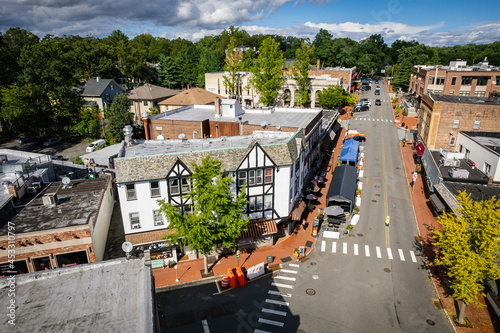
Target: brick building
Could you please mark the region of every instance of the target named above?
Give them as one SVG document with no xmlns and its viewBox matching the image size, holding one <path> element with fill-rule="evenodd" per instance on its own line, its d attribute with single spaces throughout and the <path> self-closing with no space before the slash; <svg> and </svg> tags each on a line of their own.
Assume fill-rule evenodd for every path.
<svg viewBox="0 0 500 333">
<path fill-rule="evenodd" d="M 421 98 L 426 94 L 445 95 L 471 97 L 491 97 L 500 93 L 500 67 L 490 66 L 486 58 L 484 61 L 472 66 L 467 66 L 466 61 L 458 60 L 450 62 L 449 66 L 435 66 L 417 65 L 413 67 L 409 85 L 409 92 L 415 94 L 415 106 L 420 107 Z"/>
<path fill-rule="evenodd" d="M 422 100 L 421 109 L 418 116 L 418 133 L 421 139 L 429 149 L 434 149 L 443 148 L 447 150 L 456 150 L 457 146 L 456 142 L 457 136 L 459 131 L 471 131 L 492 132 L 497 131 L 500 126 L 500 101 L 496 98 L 467 97 L 431 94 L 422 96 Z"/>
<path fill-rule="evenodd" d="M 0 230 L 0 277 L 10 270 L 8 263 L 8 249 L 15 249 L 14 269 L 20 273 L 32 272 L 99 261 L 103 259 L 106 240 L 114 203 L 110 176 L 104 176 L 98 179 L 72 180 L 67 186 L 60 183 L 51 183 L 42 194 L 34 199 L 27 206 L 17 207 L 10 215 L 3 218 Z"/>
</svg>

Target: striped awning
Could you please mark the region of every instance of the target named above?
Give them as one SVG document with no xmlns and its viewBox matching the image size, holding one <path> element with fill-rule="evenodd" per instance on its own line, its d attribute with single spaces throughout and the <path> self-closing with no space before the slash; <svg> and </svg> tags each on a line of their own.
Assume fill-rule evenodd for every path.
<svg viewBox="0 0 500 333">
<path fill-rule="evenodd" d="M 292 219 L 293 220 L 300 221 L 303 213 L 306 207 L 306 203 L 303 201 L 301 201 L 299 205 L 293 210 L 291 215 Z"/>
<path fill-rule="evenodd" d="M 272 235 L 278 232 L 277 226 L 275 220 L 268 220 L 266 221 L 252 222 L 247 226 L 247 230 L 240 235 L 239 239 L 244 239 L 253 238 L 261 236 Z"/>
</svg>

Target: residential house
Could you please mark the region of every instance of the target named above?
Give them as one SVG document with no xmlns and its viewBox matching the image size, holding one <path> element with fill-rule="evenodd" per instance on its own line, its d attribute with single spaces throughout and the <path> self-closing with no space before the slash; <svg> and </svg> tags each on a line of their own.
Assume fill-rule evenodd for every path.
<svg viewBox="0 0 500 333">
<path fill-rule="evenodd" d="M 144 85 L 134 89 L 127 92 L 127 96 L 131 102 L 130 110 L 133 114 L 135 123 L 142 123 L 142 114 L 146 112 L 150 112 L 150 108 L 154 108 L 160 111 L 159 102 L 177 94 L 181 91 L 179 90 L 174 90 L 155 85 L 149 84 Z"/>
<path fill-rule="evenodd" d="M 124 89 L 117 83 L 112 79 L 104 79 L 97 77 L 88 80 L 80 93 L 81 95 L 88 104 L 92 104 L 97 105 L 100 110 L 103 111 L 111 106 L 111 104 L 115 96 L 119 94 L 125 93 L 125 89 Z"/>
<path fill-rule="evenodd" d="M 213 105 L 216 97 L 220 99 L 224 98 L 223 96 L 211 92 L 204 89 L 195 87 L 188 89 L 177 94 L 158 103 L 160 107 L 160 112 L 164 112 L 174 110 L 182 107 L 194 105 Z"/>
</svg>

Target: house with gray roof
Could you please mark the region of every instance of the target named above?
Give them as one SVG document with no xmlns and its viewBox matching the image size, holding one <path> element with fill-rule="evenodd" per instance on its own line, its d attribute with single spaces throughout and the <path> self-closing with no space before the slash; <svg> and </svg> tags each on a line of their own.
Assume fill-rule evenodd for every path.
<svg viewBox="0 0 500 333">
<path fill-rule="evenodd" d="M 137 124 L 142 122 L 142 114 L 145 112 L 150 112 L 149 109 L 152 108 L 156 108 L 159 112 L 160 108 L 158 103 L 181 92 L 180 90 L 175 90 L 155 85 L 149 84 L 144 85 L 134 89 L 127 92 L 127 96 L 131 102 L 130 110 L 134 116 L 134 120 Z"/>
<path fill-rule="evenodd" d="M 117 83 L 112 79 L 104 79 L 97 77 L 88 80 L 81 91 L 80 94 L 87 103 L 97 105 L 99 109 L 103 111 L 110 106 L 115 96 L 119 94 L 125 93 L 125 89 L 123 88 Z"/>
</svg>

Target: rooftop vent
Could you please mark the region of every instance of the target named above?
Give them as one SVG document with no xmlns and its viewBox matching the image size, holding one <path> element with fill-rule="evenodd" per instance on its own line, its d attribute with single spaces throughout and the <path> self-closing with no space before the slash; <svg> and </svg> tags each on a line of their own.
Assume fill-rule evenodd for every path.
<svg viewBox="0 0 500 333">
<path fill-rule="evenodd" d="M 45 194 L 42 198 L 42 199 L 44 206 L 54 206 L 56 205 L 58 200 L 57 195 L 56 193 L 48 193 L 50 194 Z"/>
</svg>

